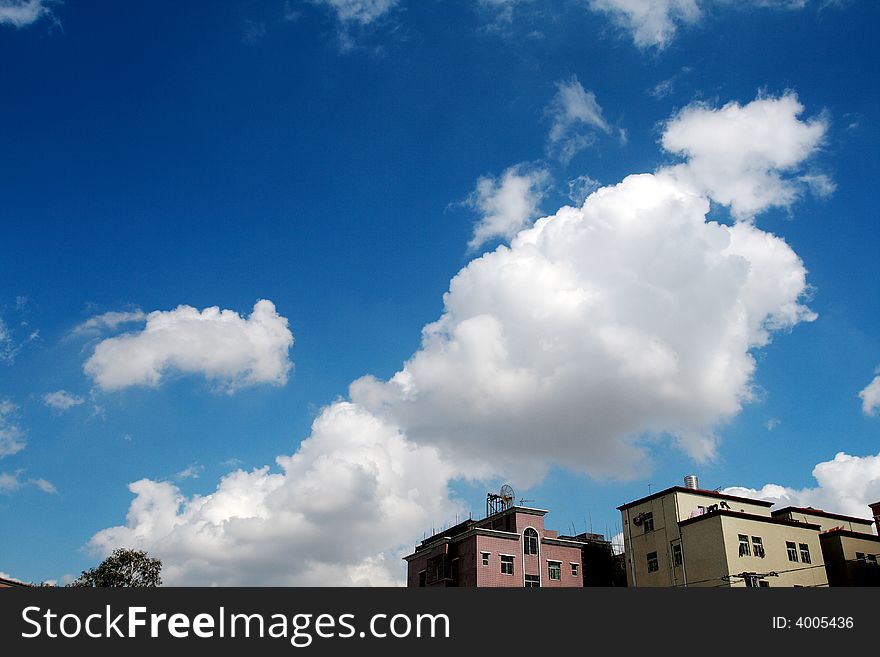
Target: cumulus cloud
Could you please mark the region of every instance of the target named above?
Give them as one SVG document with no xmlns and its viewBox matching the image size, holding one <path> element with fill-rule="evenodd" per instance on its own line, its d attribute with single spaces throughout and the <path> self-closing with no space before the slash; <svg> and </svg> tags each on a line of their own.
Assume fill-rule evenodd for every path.
<svg viewBox="0 0 880 657">
<path fill-rule="evenodd" d="M 148 314 L 143 330 L 108 338 L 98 343 L 92 355 L 84 365 L 84 370 L 103 391 L 111 391 L 137 385 L 157 386 L 169 371 L 202 375 L 228 392 L 258 384 L 285 385 L 291 365 L 287 354 L 293 342 L 287 319 L 279 315 L 271 301 L 261 300 L 254 305 L 251 315 L 246 318 L 233 311 L 210 307 L 201 311 L 190 306 L 182 305 L 171 311 L 155 311 Z"/>
<path fill-rule="evenodd" d="M 85 398 L 69 393 L 63 389 L 57 391 L 45 393 L 42 398 L 45 405 L 59 412 L 64 412 L 85 402 Z"/>
<path fill-rule="evenodd" d="M 473 235 L 468 244 L 469 248 L 476 249 L 491 239 L 498 238 L 510 239 L 533 220 L 537 216 L 539 204 L 544 195 L 550 177 L 548 170 L 541 168 L 530 168 L 525 165 L 517 165 L 506 170 L 500 179 L 485 176 L 479 179 L 475 190 L 467 200 L 467 204 L 481 215 L 475 227 Z"/>
<path fill-rule="evenodd" d="M 568 181 L 569 193 L 569 199 L 578 206 L 582 205 L 590 195 L 601 187 L 601 183 L 587 175 L 582 175 Z"/>
<path fill-rule="evenodd" d="M 880 406 L 880 375 L 878 375 L 858 394 L 862 401 L 862 410 L 867 415 L 874 415 Z"/>
<path fill-rule="evenodd" d="M 611 128 L 602 115 L 602 109 L 599 105 L 593 92 L 585 90 L 575 75 L 570 80 L 557 82 L 557 92 L 545 112 L 553 120 L 548 138 L 548 148 L 566 164 L 576 153 L 592 144 L 595 140 L 597 131 L 611 133 Z"/>
<path fill-rule="evenodd" d="M 0 0 L 0 25 L 10 25 L 17 28 L 25 27 L 39 20 L 44 17 L 50 17 L 52 13 L 49 7 L 51 0 Z"/>
<path fill-rule="evenodd" d="M 745 220 L 770 207 L 789 207 L 797 199 L 804 184 L 828 193 L 834 190 L 829 177 L 813 173 L 798 178 L 793 175 L 821 146 L 827 129 L 826 121 L 819 117 L 804 121 L 798 118 L 805 109 L 793 92 L 777 97 L 761 97 L 745 105 L 732 102 L 718 109 L 702 104 L 689 105 L 667 122 L 661 140 L 663 149 L 687 158 L 688 162 L 666 169 L 683 183 L 692 186 L 696 192 L 706 194 L 719 203 L 729 206 L 736 219 Z"/>
<path fill-rule="evenodd" d="M 808 0 L 589 0 L 590 10 L 607 15 L 614 24 L 631 35 L 634 44 L 640 48 L 653 48 L 662 49 L 670 44 L 680 26 L 694 25 L 700 21 L 706 13 L 722 5 L 740 8 L 748 6 L 779 9 L 802 9 L 808 4 Z"/>
<path fill-rule="evenodd" d="M 727 494 L 754 497 L 772 502 L 780 507 L 789 506 L 811 507 L 835 513 L 870 519 L 871 513 L 868 504 L 880 501 L 880 454 L 859 457 L 840 452 L 832 460 L 818 463 L 813 470 L 812 474 L 818 485 L 811 488 L 796 489 L 776 484 L 767 484 L 759 489 L 743 487 L 730 487 L 723 490 Z"/>
<path fill-rule="evenodd" d="M 461 510 L 449 500 L 447 484 L 453 473 L 432 447 L 414 447 L 395 429 L 353 404 L 340 401 L 326 408 L 313 424 L 311 436 L 301 444 L 295 455 L 277 457 L 278 472 L 266 467 L 247 472 L 239 469 L 225 476 L 211 494 L 186 498 L 173 483 L 141 480 L 129 485 L 134 496 L 124 525 L 103 530 L 93 537 L 89 546 L 102 556 L 121 546 L 145 549 L 164 561 L 163 580 L 170 585 L 398 585 L 404 577 L 400 555 L 411 550 L 415 533 L 431 526 L 432 520 L 450 517 Z"/>
<path fill-rule="evenodd" d="M 5 399 L 0 399 L 0 458 L 12 455 L 24 449 L 26 445 L 24 438 L 24 432 L 16 423 L 17 406 L 9 400 Z"/>
<path fill-rule="evenodd" d="M 706 220 L 709 202 L 667 175 L 641 174 L 593 193 L 580 208 L 565 207 L 518 234 L 509 247 L 501 246 L 467 265 L 452 280 L 440 319 L 424 328 L 421 347 L 388 382 L 365 376 L 350 386 L 352 400 L 396 425 L 419 444 L 439 445 L 466 469 L 482 462 L 529 482 L 536 481 L 549 461 L 600 476 L 629 476 L 637 472 L 644 455 L 637 445 L 638 436 L 670 434 L 696 459 L 710 458 L 715 450 L 714 428 L 737 413 L 750 395 L 750 381 L 756 365 L 751 350 L 767 344 L 772 332 L 815 317 L 802 303 L 807 277 L 801 260 L 782 239 L 746 223 L 727 226 Z"/>
</svg>

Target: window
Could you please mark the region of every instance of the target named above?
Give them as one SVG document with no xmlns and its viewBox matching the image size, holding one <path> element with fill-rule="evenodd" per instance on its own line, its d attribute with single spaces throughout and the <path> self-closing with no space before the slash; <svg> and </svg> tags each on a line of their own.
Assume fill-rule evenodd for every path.
<svg viewBox="0 0 880 657">
<path fill-rule="evenodd" d="M 424 570 L 419 572 L 419 582 L 418 586 L 421 587 L 425 587 L 426 585 L 426 571 Z"/>
<path fill-rule="evenodd" d="M 529 555 L 538 555 L 538 533 L 532 528 L 527 528 L 524 532 L 524 554 Z"/>
<path fill-rule="evenodd" d="M 738 535 L 739 543 L 739 556 L 742 557 L 747 556 L 751 556 L 750 548 L 749 539 L 747 535 Z"/>
<path fill-rule="evenodd" d="M 759 583 L 759 587 L 769 587 L 769 582 L 765 580 L 760 580 Z"/>
<path fill-rule="evenodd" d="M 509 555 L 501 555 L 501 573 L 507 575 L 514 575 L 514 557 Z"/>
<path fill-rule="evenodd" d="M 481 553 L 482 559 L 482 566 L 487 567 L 489 566 L 489 562 L 490 554 L 489 552 L 483 552 Z"/>
<path fill-rule="evenodd" d="M 745 586 L 748 588 L 753 588 L 759 587 L 759 579 L 757 575 L 753 574 L 745 574 L 744 579 Z"/>
<path fill-rule="evenodd" d="M 652 552 L 647 554 L 647 568 L 648 572 L 655 572 L 659 570 L 659 565 L 658 561 L 657 552 Z"/>
<path fill-rule="evenodd" d="M 761 537 L 752 536 L 752 541 L 754 556 L 761 558 L 765 558 L 765 553 Z"/>
<path fill-rule="evenodd" d="M 672 548 L 673 566 L 681 566 L 683 562 L 682 549 L 680 544 L 673 544 Z"/>
<path fill-rule="evenodd" d="M 867 553 L 866 558 L 867 563 L 874 565 L 877 565 L 878 563 L 877 559 L 877 555 L 873 554 L 868 554 Z"/>
<path fill-rule="evenodd" d="M 540 587 L 540 577 L 537 575 L 525 575 L 525 584 L 525 588 Z"/>
<path fill-rule="evenodd" d="M 643 517 L 644 530 L 646 533 L 654 530 L 653 512 L 646 512 Z"/>
<path fill-rule="evenodd" d="M 579 564 L 574 562 L 570 563 L 571 570 L 571 574 L 574 578 L 579 576 Z"/>
<path fill-rule="evenodd" d="M 811 563 L 809 548 L 808 544 L 799 543 L 801 558 L 802 562 L 807 564 Z"/>
<path fill-rule="evenodd" d="M 856 559 L 863 562 L 866 560 L 866 556 L 864 553 L 856 552 Z"/>
<path fill-rule="evenodd" d="M 548 576 L 550 580 L 554 580 L 556 581 L 561 580 L 561 562 L 557 561 L 548 561 Z"/>
<path fill-rule="evenodd" d="M 787 553 L 789 561 L 796 562 L 798 561 L 797 552 L 797 545 L 793 542 L 786 542 Z"/>
</svg>

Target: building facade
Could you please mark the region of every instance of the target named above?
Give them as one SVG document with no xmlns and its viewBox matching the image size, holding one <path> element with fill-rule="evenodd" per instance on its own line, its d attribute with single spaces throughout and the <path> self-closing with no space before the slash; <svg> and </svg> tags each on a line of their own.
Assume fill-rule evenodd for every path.
<svg viewBox="0 0 880 657">
<path fill-rule="evenodd" d="M 582 549 L 589 542 L 572 537 L 560 537 L 557 532 L 544 528 L 544 517 L 548 511 L 518 506 L 512 506 L 478 521 L 468 520 L 424 539 L 407 558 L 407 587 L 582 587 L 584 582 Z"/>
<path fill-rule="evenodd" d="M 772 503 L 693 488 L 676 486 L 618 507 L 622 515 L 627 586 L 657 586 L 662 587 L 695 586 L 747 587 L 786 586 L 820 587 L 828 585 L 822 549 L 819 538 L 820 525 L 775 515 L 770 510 Z"/>
</svg>

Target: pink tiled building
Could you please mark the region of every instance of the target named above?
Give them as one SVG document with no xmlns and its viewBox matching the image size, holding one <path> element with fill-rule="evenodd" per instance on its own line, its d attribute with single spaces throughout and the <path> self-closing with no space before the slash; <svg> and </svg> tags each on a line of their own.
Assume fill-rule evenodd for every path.
<svg viewBox="0 0 880 657">
<path fill-rule="evenodd" d="M 544 517 L 547 511 L 519 506 L 512 506 L 478 521 L 468 520 L 423 540 L 416 548 L 415 552 L 405 558 L 408 564 L 407 586 L 412 587 L 434 586 L 483 587 L 582 587 L 584 583 L 582 550 L 591 541 L 573 537 L 563 537 L 544 527 Z"/>
</svg>

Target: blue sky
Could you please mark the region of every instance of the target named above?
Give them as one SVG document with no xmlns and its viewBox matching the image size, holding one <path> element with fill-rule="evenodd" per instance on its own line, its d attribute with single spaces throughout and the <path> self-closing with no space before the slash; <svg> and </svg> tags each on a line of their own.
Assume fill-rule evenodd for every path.
<svg viewBox="0 0 880 657">
<path fill-rule="evenodd" d="M 483 509 L 485 492 L 509 480 L 530 504 L 550 509 L 549 527 L 616 533 L 617 505 L 697 473 L 706 488 L 741 486 L 765 496 L 852 513 L 880 497 L 879 419 L 878 234 L 874 198 L 880 112 L 872 38 L 880 9 L 870 2 L 646 2 L 647 14 L 628 15 L 617 0 L 587 2 L 355 0 L 91 3 L 0 0 L 0 226 L 0 520 L 0 572 L 34 582 L 75 576 L 117 545 L 140 546 L 164 558 L 168 583 L 395 584 L 404 572 L 399 556 L 426 532 Z M 714 240 L 739 240 L 737 265 Z M 637 231 L 624 218 L 644 200 Z M 346 527 L 350 546 L 335 545 Z"/>
</svg>

